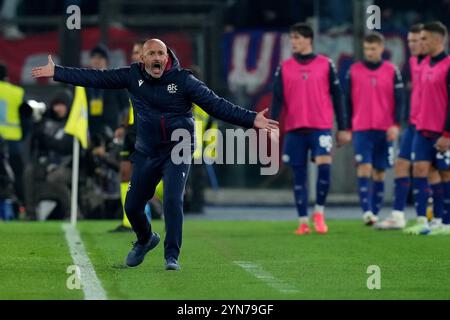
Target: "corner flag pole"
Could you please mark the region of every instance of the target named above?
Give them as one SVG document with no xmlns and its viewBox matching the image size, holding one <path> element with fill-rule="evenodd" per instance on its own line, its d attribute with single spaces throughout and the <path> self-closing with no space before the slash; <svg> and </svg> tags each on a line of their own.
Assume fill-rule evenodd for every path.
<svg viewBox="0 0 450 320">
<path fill-rule="evenodd" d="M 79 162 L 80 144 L 77 138 L 74 135 L 73 140 L 73 148 L 72 171 L 72 175 L 71 198 L 71 223 L 74 227 L 77 222 L 77 213 L 78 209 L 77 205 L 78 195 L 78 188 L 79 166 Z"/>
</svg>

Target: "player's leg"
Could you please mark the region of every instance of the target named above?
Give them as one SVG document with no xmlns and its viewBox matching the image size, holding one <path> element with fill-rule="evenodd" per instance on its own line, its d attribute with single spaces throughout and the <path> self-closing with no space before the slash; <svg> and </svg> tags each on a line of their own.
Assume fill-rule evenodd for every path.
<svg viewBox="0 0 450 320">
<path fill-rule="evenodd" d="M 120 162 L 120 168 L 121 190 L 121 197 L 123 205 L 125 204 L 126 193 L 128 188 L 128 185 L 131 179 L 132 167 L 131 161 L 127 160 L 124 160 Z M 131 225 L 128 220 L 124 211 L 123 225 L 127 227 L 131 227 Z"/>
<path fill-rule="evenodd" d="M 190 167 L 190 163 L 174 164 L 170 158 L 164 163 L 163 174 L 163 187 L 164 191 L 163 206 L 165 220 L 166 235 L 164 243 L 164 255 L 166 262 L 166 270 L 179 270 L 178 259 L 182 242 L 183 213 L 184 191 Z"/>
<path fill-rule="evenodd" d="M 443 191 L 443 200 L 442 223 L 438 225 L 433 228 L 430 227 L 430 232 L 427 234 L 434 235 L 450 235 L 450 150 L 444 153 L 440 153 L 436 151 L 436 155 L 434 163 L 436 167 L 439 171 L 442 183 Z"/>
<path fill-rule="evenodd" d="M 127 194 L 125 204 L 125 211 L 133 229 L 137 236 L 137 241 L 128 255 L 127 260 L 127 265 L 132 266 L 137 266 L 143 261 L 145 254 L 156 246 L 159 242 L 159 235 L 153 232 L 150 224 L 144 212 L 144 208 L 146 203 L 154 194 L 156 186 L 160 180 L 162 175 L 161 163 L 159 159 L 151 159 L 137 152 L 132 156 L 133 167 L 131 180 Z"/>
<path fill-rule="evenodd" d="M 132 230 L 131 229 L 131 225 L 129 221 L 125 212 L 125 201 L 129 183 L 131 179 L 132 165 L 130 161 L 128 160 L 122 160 L 120 163 L 120 177 L 121 181 L 120 184 L 121 200 L 122 204 L 123 212 L 122 224 L 115 230 L 120 231 Z"/>
<path fill-rule="evenodd" d="M 405 232 L 411 234 L 418 234 L 429 231 L 429 227 L 426 215 L 428 200 L 430 193 L 430 189 L 428 181 L 428 177 L 431 169 L 431 164 L 435 153 L 434 148 L 434 140 L 426 137 L 421 132 L 416 132 L 413 142 L 413 150 L 412 154 L 413 164 L 413 191 L 415 207 L 416 208 L 417 220 L 416 224 L 406 229 Z"/>
<path fill-rule="evenodd" d="M 129 183 L 131 179 L 132 167 L 130 157 L 134 150 L 135 134 L 134 127 L 128 127 L 125 132 L 124 140 L 122 148 L 120 152 L 120 183 L 120 190 L 123 213 L 122 223 L 115 229 L 110 231 L 115 232 L 121 232 L 132 231 L 130 223 L 125 212 L 125 201 Z"/>
<path fill-rule="evenodd" d="M 381 169 L 374 168 L 373 170 L 372 179 L 372 206 L 373 214 L 377 216 L 382 207 L 384 199 L 384 186 L 385 174 L 385 170 Z"/>
<path fill-rule="evenodd" d="M 394 183 L 394 200 L 392 214 L 387 218 L 374 226 L 381 230 L 400 229 L 405 228 L 406 222 L 404 211 L 406 206 L 407 199 L 411 184 L 411 169 L 412 165 L 411 160 L 412 144 L 415 132 L 414 126 L 408 126 L 403 133 L 400 143 L 400 147 L 397 159 L 395 161 L 394 172 L 395 176 Z"/>
<path fill-rule="evenodd" d="M 307 137 L 305 133 L 295 132 L 288 132 L 285 137 L 282 159 L 284 163 L 290 165 L 293 171 L 294 183 L 294 195 L 297 212 L 299 219 L 299 226 L 296 230 L 295 233 L 299 235 L 310 233 L 308 214 L 307 210 L 308 208 L 307 172 L 308 152 L 309 149 Z"/>
<path fill-rule="evenodd" d="M 374 145 L 372 132 L 366 131 L 357 131 L 353 133 L 353 144 L 357 169 L 358 191 L 360 201 L 360 205 L 363 212 L 363 220 L 366 225 L 371 225 L 376 222 L 377 218 L 372 211 L 371 194 L 370 189 L 371 191 L 372 163 L 372 156 Z"/>
<path fill-rule="evenodd" d="M 394 182 L 395 186 L 394 189 L 394 198 L 393 213 L 395 212 L 399 213 L 404 217 L 404 212 L 406 205 L 407 199 L 411 184 L 411 169 L 412 165 L 411 161 L 403 158 L 396 159 L 394 170 L 395 174 L 395 178 Z"/>
<path fill-rule="evenodd" d="M 373 179 L 372 188 L 372 208 L 374 216 L 375 214 L 377 217 L 382 206 L 384 198 L 384 190 L 385 170 L 392 167 L 394 155 L 392 142 L 387 141 L 386 137 L 386 133 L 383 131 L 378 131 L 374 133 L 376 137 L 375 142 L 375 146 L 373 156 L 373 170 L 372 181 Z"/>
<path fill-rule="evenodd" d="M 433 206 L 432 214 L 433 218 L 430 224 L 430 229 L 436 228 L 441 226 L 442 222 L 442 216 L 444 208 L 444 183 L 438 170 L 432 165 L 430 173 L 428 178 L 432 194 Z"/>
<path fill-rule="evenodd" d="M 332 147 L 332 137 L 331 130 L 320 130 L 312 134 L 311 149 L 312 155 L 317 168 L 318 173 L 316 185 L 316 202 L 313 213 L 313 219 L 316 232 L 321 233 L 327 233 L 328 228 L 325 222 L 324 210 L 330 185 L 330 175 L 332 159 L 331 153 Z"/>
<path fill-rule="evenodd" d="M 394 187 L 394 200 L 393 209 L 390 216 L 375 225 L 375 228 L 381 230 L 395 230 L 404 228 L 406 224 L 406 221 L 404 212 L 406 205 L 407 198 L 411 184 L 410 179 L 411 162 L 403 158 L 398 158 L 395 162 L 394 170 L 395 174 Z"/>
</svg>

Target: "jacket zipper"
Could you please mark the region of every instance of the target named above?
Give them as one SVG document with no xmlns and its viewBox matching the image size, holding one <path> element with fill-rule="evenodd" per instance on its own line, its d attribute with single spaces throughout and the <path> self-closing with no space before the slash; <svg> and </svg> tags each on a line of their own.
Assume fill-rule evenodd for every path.
<svg viewBox="0 0 450 320">
<path fill-rule="evenodd" d="M 165 119 L 164 115 L 161 115 L 160 122 L 162 133 L 164 143 L 166 140 L 167 142 L 167 136 L 165 124 Z"/>
</svg>

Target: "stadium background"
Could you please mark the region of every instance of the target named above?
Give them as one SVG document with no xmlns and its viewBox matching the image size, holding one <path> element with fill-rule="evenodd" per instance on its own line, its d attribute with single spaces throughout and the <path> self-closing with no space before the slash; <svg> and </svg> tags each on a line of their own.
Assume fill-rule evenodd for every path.
<svg viewBox="0 0 450 320">
<path fill-rule="evenodd" d="M 409 26 L 417 22 L 433 20 L 440 20 L 449 25 L 450 0 L 424 1 L 365 1 L 311 0 L 261 1 L 243 0 L 239 1 L 197 0 L 139 1 L 110 0 L 100 1 L 19 1 L 16 16 L 8 19 L 2 18 L 2 22 L 16 24 L 23 35 L 19 40 L 0 35 L 0 59 L 8 64 L 10 81 L 22 85 L 26 91 L 26 98 L 47 103 L 57 86 L 53 81 L 50 86 L 41 85 L 48 80 L 37 81 L 31 78 L 30 71 L 32 66 L 44 64 L 48 53 L 52 54 L 58 64 L 87 66 L 89 57 L 89 50 L 100 42 L 105 43 L 111 51 L 111 68 L 129 64 L 129 53 L 134 40 L 151 37 L 159 37 L 174 49 L 184 67 L 194 64 L 202 67 L 206 83 L 217 92 L 237 103 L 250 109 L 259 110 L 270 105 L 272 77 L 279 62 L 290 55 L 289 41 L 287 30 L 290 25 L 298 21 L 310 21 L 318 35 L 315 41 L 315 50 L 330 56 L 337 65 L 341 81 L 354 58 L 360 57 L 360 41 L 365 29 L 366 7 L 372 3 L 381 7 L 381 32 L 387 37 L 386 56 L 404 71 L 408 55 L 406 35 Z M 215 165 L 219 184 L 219 192 L 208 189 L 205 197 L 209 204 L 246 205 L 254 204 L 291 205 L 293 197 L 291 191 L 292 179 L 290 171 L 283 166 L 277 176 L 260 176 L 258 165 Z M 332 171 L 332 181 L 329 203 L 357 203 L 356 184 L 351 146 L 335 151 L 335 159 Z M 72 3 L 81 6 L 81 32 L 67 30 L 65 8 Z M 392 199 L 392 172 L 389 172 L 386 185 L 386 203 Z M 316 174 L 311 166 L 310 175 Z M 220 123 L 221 128 L 226 128 L 226 124 Z M 314 199 L 314 191 L 309 196 Z"/>
<path fill-rule="evenodd" d="M 220 189 L 207 189 L 207 208 L 204 215 L 186 215 L 180 273 L 169 273 L 163 270 L 163 246 L 158 246 L 138 269 L 129 269 L 124 264 L 124 258 L 135 238 L 133 233 L 111 233 L 118 220 L 79 220 L 75 229 L 61 221 L 38 222 L 18 221 L 0 222 L 0 299 L 179 299 L 188 304 L 191 299 L 380 299 L 403 300 L 450 299 L 449 258 L 449 237 L 409 236 L 400 231 L 379 232 L 363 225 L 355 191 L 356 182 L 351 146 L 335 152 L 330 199 L 326 214 L 330 229 L 327 235 L 296 236 L 293 231 L 296 224 L 291 175 L 284 167 L 277 176 L 261 176 L 256 165 L 215 165 Z M 377 1 L 343 0 L 213 0 L 110 0 L 106 1 L 66 0 L 0 0 L 0 6 L 9 1 L 18 3 L 16 17 L 0 17 L 0 60 L 8 64 L 11 82 L 25 87 L 27 100 L 41 101 L 47 104 L 59 87 L 55 82 L 45 80 L 34 82 L 30 75 L 31 68 L 47 63 L 47 54 L 51 53 L 57 63 L 88 66 L 90 49 L 101 41 L 110 48 L 111 68 L 128 64 L 133 40 L 158 36 L 174 48 L 184 67 L 195 64 L 201 67 L 207 84 L 220 94 L 246 107 L 259 110 L 270 104 L 272 76 L 280 60 L 289 55 L 287 28 L 297 21 L 310 21 L 316 32 L 315 50 L 328 55 L 336 62 L 342 80 L 353 58 L 361 58 L 361 40 L 365 30 L 366 8 L 373 3 L 381 7 L 381 30 L 387 37 L 386 56 L 404 70 L 408 56 L 406 32 L 413 23 L 440 20 L 450 27 L 450 0 Z M 103 293 L 68 288 L 76 266 L 82 267 L 81 274 L 97 274 Z M 81 8 L 81 31 L 67 30 L 65 7 L 77 3 Z M 379 266 L 382 273 L 381 290 L 371 290 L 368 285 L 370 266 Z M 386 187 L 386 203 L 392 199 L 392 171 Z M 154 231 L 164 234 L 164 221 L 153 221 Z M 409 206 L 405 215 L 414 222 L 415 210 Z M 9 24 L 17 27 L 15 34 L 4 31 Z M 158 301 L 150 307 L 151 312 L 164 305 Z M 83 278 L 82 289 L 93 288 L 85 283 Z M 391 210 L 386 204 L 382 216 Z M 164 309 L 165 316 L 170 318 L 170 310 Z M 79 189 L 83 196 L 95 198 L 88 194 Z M 90 261 L 81 263 L 76 257 Z M 221 122 L 219 126 L 223 129 L 228 126 Z"/>
</svg>

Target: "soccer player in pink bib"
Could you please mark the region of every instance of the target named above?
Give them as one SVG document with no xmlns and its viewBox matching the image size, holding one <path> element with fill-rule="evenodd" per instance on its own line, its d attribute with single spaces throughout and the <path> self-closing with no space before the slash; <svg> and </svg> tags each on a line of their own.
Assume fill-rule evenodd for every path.
<svg viewBox="0 0 450 320">
<path fill-rule="evenodd" d="M 348 127 L 348 120 L 343 102 L 343 95 L 333 62 L 327 57 L 313 52 L 313 40 L 314 36 L 312 28 L 308 24 L 298 23 L 290 28 L 290 41 L 293 53 L 292 57 L 282 62 L 275 74 L 273 93 L 272 116 L 275 120 L 283 116 L 285 136 L 282 160 L 291 166 L 294 174 L 294 193 L 299 220 L 299 226 L 295 233 L 301 235 L 311 233 L 307 211 L 308 205 L 307 174 L 308 155 L 311 151 L 311 157 L 318 169 L 316 192 L 317 196 L 313 216 L 315 231 L 320 234 L 327 233 L 328 229 L 324 217 L 324 208 L 330 184 L 330 166 L 332 162 L 331 152 L 333 140 L 331 131 L 333 127 L 334 114 L 336 114 L 338 128 L 337 139 L 338 145 L 350 142 L 351 136 L 350 132 L 346 131 Z"/>
<path fill-rule="evenodd" d="M 412 150 L 413 170 L 413 191 L 415 198 L 415 203 L 418 219 L 416 224 L 404 231 L 413 234 L 450 234 L 450 122 L 449 102 L 450 78 L 450 58 L 445 51 L 445 43 L 448 33 L 447 29 L 441 22 L 432 22 L 424 25 L 421 35 L 421 39 L 424 51 L 430 58 L 424 66 L 421 73 L 419 86 L 421 90 L 416 123 L 416 133 L 414 137 Z M 442 224 L 431 230 L 426 217 L 427 202 L 430 191 L 428 176 L 432 167 L 438 169 L 443 182 L 443 203 Z"/>
<path fill-rule="evenodd" d="M 410 93 L 409 110 L 403 114 L 406 116 L 407 125 L 402 134 L 398 156 L 395 162 L 395 179 L 394 200 L 392 214 L 384 220 L 374 226 L 380 230 L 390 230 L 403 229 L 406 225 L 404 210 L 406 206 L 407 198 L 411 184 L 411 175 L 412 159 L 411 161 L 413 139 L 416 132 L 416 126 L 421 93 L 420 80 L 421 73 L 425 65 L 429 62 L 429 58 L 424 52 L 421 40 L 421 32 L 423 28 L 423 24 L 415 24 L 410 29 L 408 33 L 408 44 L 411 55 L 409 59 L 409 73 L 407 73 L 405 82 L 407 89 Z M 433 220 L 431 225 L 440 225 L 443 208 L 443 185 L 438 171 L 434 167 L 430 173 L 429 180 L 433 198 Z"/>
<path fill-rule="evenodd" d="M 364 55 L 364 60 L 353 64 L 350 69 L 347 76 L 348 86 L 347 103 L 348 113 L 352 115 L 353 144 L 357 167 L 358 187 L 360 202 L 363 213 L 363 219 L 366 225 L 373 225 L 378 219 L 378 214 L 381 208 L 384 196 L 384 188 L 385 170 L 392 166 L 394 157 L 392 143 L 398 137 L 400 120 L 403 107 L 403 84 L 401 74 L 395 65 L 382 59 L 382 54 L 384 50 L 384 37 L 380 33 L 374 32 L 365 36 L 363 43 Z"/>
</svg>

